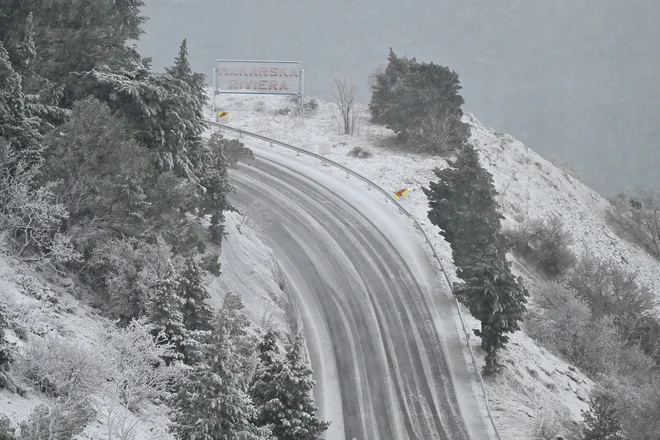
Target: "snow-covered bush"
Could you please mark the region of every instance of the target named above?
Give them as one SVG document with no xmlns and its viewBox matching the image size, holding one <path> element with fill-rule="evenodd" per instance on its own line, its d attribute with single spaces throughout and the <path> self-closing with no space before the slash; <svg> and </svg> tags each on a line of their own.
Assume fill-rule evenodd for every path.
<svg viewBox="0 0 660 440">
<path fill-rule="evenodd" d="M 363 159 L 364 158 L 368 158 L 372 156 L 372 153 L 363 147 L 357 146 L 353 148 L 346 154 L 351 157 Z"/>
<path fill-rule="evenodd" d="M 161 343 L 161 338 L 154 339 L 151 334 L 152 327 L 143 319 L 131 321 L 125 328 L 112 327 L 107 329 L 105 336 L 107 353 L 111 367 L 110 376 L 118 397 L 123 405 L 131 411 L 140 409 L 147 401 L 161 401 L 169 395 L 167 386 L 182 374 L 182 369 L 175 365 L 167 366 L 162 358 L 172 355 L 172 347 Z"/>
<path fill-rule="evenodd" d="M 564 273 L 575 264 L 576 258 L 570 248 L 573 241 L 571 234 L 565 227 L 563 220 L 557 214 L 545 219 L 541 218 L 523 221 L 519 230 L 509 234 L 515 247 L 515 251 L 535 265 L 550 277 L 555 277 Z"/>
<path fill-rule="evenodd" d="M 654 362 L 636 346 L 628 346 L 617 328 L 613 316 L 599 316 L 593 313 L 585 300 L 581 299 L 576 291 L 562 284 L 552 282 L 541 285 L 534 293 L 534 301 L 525 322 L 529 334 L 543 345 L 560 355 L 591 376 L 620 374 L 637 377 L 642 377 L 652 369 Z"/>
<path fill-rule="evenodd" d="M 101 353 L 99 349 L 79 341 L 72 341 L 60 336 L 50 335 L 45 338 L 35 337 L 28 342 L 22 352 L 17 356 L 16 369 L 39 390 L 52 397 L 79 400 L 86 398 L 97 392 L 101 386 L 105 384 L 110 372 L 107 360 Z"/>
<path fill-rule="evenodd" d="M 77 401 L 73 401 L 59 402 L 51 406 L 41 405 L 37 406 L 31 413 L 28 420 L 20 424 L 20 440 L 40 440 L 49 439 L 58 440 L 68 440 L 81 433 L 85 428 L 95 417 L 95 412 L 87 399 Z"/>
<path fill-rule="evenodd" d="M 623 335 L 629 339 L 641 339 L 640 327 L 647 324 L 647 320 L 653 320 L 658 302 L 655 293 L 645 286 L 638 284 L 636 273 L 627 271 L 617 266 L 610 261 L 596 257 L 585 252 L 578 263 L 567 277 L 568 284 L 580 298 L 588 303 L 594 313 L 599 316 L 613 316 Z M 647 341 L 643 347 L 647 354 L 657 350 L 658 345 L 653 341 Z"/>
<path fill-rule="evenodd" d="M 318 101 L 314 98 L 307 98 L 307 96 L 304 100 L 304 113 L 305 117 L 311 116 L 318 110 L 319 106 Z M 291 97 L 290 101 L 294 106 L 294 115 L 299 117 L 301 112 L 300 103 L 300 97 L 296 95 Z"/>
<path fill-rule="evenodd" d="M 245 146 L 243 143 L 236 139 L 230 139 L 219 136 L 218 140 L 214 145 L 215 148 L 220 148 L 228 166 L 233 168 L 237 167 L 238 162 L 251 162 L 255 157 L 251 149 Z"/>
<path fill-rule="evenodd" d="M 616 399 L 616 406 L 623 430 L 626 434 L 626 440 L 644 440 L 660 438 L 660 380 L 655 373 L 642 381 L 636 379 L 623 377 L 605 380 L 602 387 L 609 390 Z"/>
<path fill-rule="evenodd" d="M 61 221 L 69 216 L 65 206 L 57 202 L 53 190 L 55 183 L 45 183 L 39 187 L 38 180 L 40 172 L 39 164 L 30 165 L 24 161 L 17 160 L 6 143 L 0 141 L 0 169 L 10 172 L 3 172 L 0 176 L 0 234 L 5 236 L 21 257 L 29 250 L 38 258 L 45 256 L 52 250 L 52 242 Z M 67 254 L 63 251 L 62 256 Z"/>
<path fill-rule="evenodd" d="M 10 420 L 6 415 L 0 415 L 0 440 L 15 440 L 15 429 Z"/>
</svg>

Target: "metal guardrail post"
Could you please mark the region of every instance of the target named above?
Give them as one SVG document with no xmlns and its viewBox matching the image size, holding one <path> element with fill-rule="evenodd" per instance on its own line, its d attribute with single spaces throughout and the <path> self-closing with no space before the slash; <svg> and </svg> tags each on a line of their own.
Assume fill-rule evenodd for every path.
<svg viewBox="0 0 660 440">
<path fill-rule="evenodd" d="M 403 214 L 412 219 L 416 227 L 423 235 L 427 244 L 431 249 L 433 255 L 439 266 L 450 289 L 453 296 L 454 294 L 454 288 L 435 249 L 428 236 L 417 220 L 386 191 L 367 178 L 340 164 L 316 154 L 292 145 L 254 133 L 217 123 L 207 121 L 208 124 L 217 128 L 224 129 L 238 133 L 240 136 L 245 135 L 270 143 L 271 148 L 275 144 L 297 152 L 297 156 L 301 153 L 321 160 L 324 166 L 327 164 L 334 166 L 346 172 L 346 176 L 352 175 L 366 183 L 369 190 L 371 186 L 386 196 L 386 202 L 392 201 L 399 209 Z M 469 335 L 461 309 L 458 301 L 454 295 L 454 300 L 464 333 L 471 358 L 474 367 L 482 389 L 486 406 L 487 413 L 494 431 L 498 440 L 502 439 L 491 412 L 488 396 L 482 376 L 479 370 L 477 361 L 469 341 Z"/>
</svg>

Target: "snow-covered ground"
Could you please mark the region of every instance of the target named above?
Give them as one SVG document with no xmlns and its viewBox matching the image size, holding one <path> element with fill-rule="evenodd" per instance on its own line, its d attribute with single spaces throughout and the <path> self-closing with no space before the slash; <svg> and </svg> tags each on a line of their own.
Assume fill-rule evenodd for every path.
<svg viewBox="0 0 660 440">
<path fill-rule="evenodd" d="M 39 272 L 3 252 L 0 247 L 0 303 L 4 304 L 13 320 L 31 338 L 59 335 L 66 337 L 67 342 L 87 344 L 94 350 L 99 352 L 103 350 L 102 333 L 109 322 L 92 309 L 76 299 L 83 294 L 70 279 L 45 272 Z M 243 225 L 240 233 L 236 227 L 241 221 L 241 215 L 227 212 L 226 229 L 228 235 L 223 241 L 221 260 L 222 273 L 219 278 L 210 276 L 207 282 L 213 306 L 219 306 L 227 291 L 241 294 L 246 307 L 244 311 L 251 321 L 254 328 L 276 328 L 288 333 L 290 328 L 284 311 L 286 300 L 278 285 L 279 275 L 277 265 L 270 250 L 250 227 Z M 0 415 L 5 415 L 16 425 L 27 419 L 31 410 L 40 403 L 48 403 L 48 399 L 41 393 L 30 389 L 25 397 L 0 389 Z M 141 419 L 135 432 L 137 440 L 166 440 L 172 438 L 167 432 L 167 418 L 162 408 L 152 406 L 140 414 Z M 108 438 L 106 421 L 101 413 L 98 419 L 91 423 L 78 439 L 99 440 Z M 20 347 L 26 343 L 10 329 L 7 333 L 8 340 Z"/>
<path fill-rule="evenodd" d="M 326 157 L 356 171 L 392 193 L 407 187 L 410 195 L 400 200 L 401 205 L 417 219 L 431 239 L 451 279 L 456 279 L 450 248 L 427 219 L 428 201 L 421 188 L 435 179 L 432 169 L 446 167 L 446 161 L 438 157 L 408 154 L 395 148 L 391 132 L 383 127 L 370 124 L 365 116 L 360 119 L 359 133 L 353 136 L 339 134 L 333 113 L 334 104 L 318 101 L 318 110 L 306 114 L 304 123 L 292 113 L 296 106 L 288 97 L 219 95 L 216 99 L 217 109 L 231 113 L 227 125 L 277 139 L 319 154 L 321 148 L 330 148 Z M 609 228 L 605 218 L 608 201 L 573 177 L 510 136 L 485 127 L 470 114 L 464 118 L 472 127 L 471 139 L 480 153 L 482 164 L 492 173 L 504 210 L 506 228 L 515 228 L 523 219 L 545 217 L 553 213 L 560 214 L 575 240 L 574 251 L 579 254 L 586 249 L 638 273 L 638 281 L 657 291 L 660 286 L 659 264 L 639 248 L 621 239 Z M 512 336 L 510 345 L 503 353 L 503 361 L 507 367 L 502 375 L 485 380 L 495 419 L 503 439 L 530 439 L 541 425 L 551 425 L 553 419 L 562 420 L 568 418 L 579 421 L 592 382 L 569 365 L 538 346 L 523 331 Z M 372 152 L 372 157 L 361 159 L 348 156 L 348 152 L 356 146 Z M 469 341 L 477 356 L 481 356 L 478 338 L 472 337 Z M 465 313 L 468 318 L 468 328 L 478 328 L 478 322 Z M 318 166 L 320 172 L 341 173 L 335 168 Z M 350 185 L 365 185 L 354 179 L 349 179 L 345 191 L 350 191 Z M 295 154 L 276 147 L 273 151 L 282 154 Z M 385 203 L 384 198 L 374 191 L 373 197 Z M 521 266 L 514 263 L 514 271 Z"/>
</svg>

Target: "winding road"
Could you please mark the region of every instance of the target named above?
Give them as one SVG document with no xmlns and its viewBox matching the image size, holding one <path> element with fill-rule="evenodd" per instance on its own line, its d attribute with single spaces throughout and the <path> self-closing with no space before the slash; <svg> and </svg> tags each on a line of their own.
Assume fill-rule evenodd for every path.
<svg viewBox="0 0 660 440">
<path fill-rule="evenodd" d="M 491 436 L 484 424 L 471 388 L 453 316 L 448 288 L 433 268 L 428 256 L 421 257 L 427 267 L 404 257 L 391 238 L 374 224 L 366 206 L 360 206 L 307 172 L 301 172 L 297 160 L 289 154 L 285 160 L 266 148 L 254 147 L 248 143 L 258 157 L 253 162 L 230 172 L 230 178 L 237 191 L 229 200 L 240 209 L 262 213 L 254 217 L 266 242 L 272 249 L 299 304 L 317 382 L 316 399 L 324 417 L 332 421 L 327 440 L 487 440 Z M 391 212 L 402 228 L 413 229 Z M 329 178 L 327 169 L 317 164 L 318 172 Z M 416 241 L 412 246 L 422 248 Z"/>
</svg>

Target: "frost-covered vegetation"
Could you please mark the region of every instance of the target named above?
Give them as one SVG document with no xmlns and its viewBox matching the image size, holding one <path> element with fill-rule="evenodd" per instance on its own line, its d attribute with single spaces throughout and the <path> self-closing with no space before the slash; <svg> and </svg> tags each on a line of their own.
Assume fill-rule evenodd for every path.
<svg viewBox="0 0 660 440">
<path fill-rule="evenodd" d="M 141 35 L 143 0 L 4 1 L 0 20 L 0 248 L 55 279 L 69 280 L 68 287 L 84 307 L 92 307 L 97 315 L 96 328 L 80 328 L 75 336 L 27 322 L 29 311 L 20 301 L 9 304 L 5 292 L 0 305 L 0 388 L 19 399 L 37 399 L 26 418 L 0 421 L 0 437 L 21 440 L 68 439 L 84 435 L 94 421 L 102 421 L 107 439 L 135 439 L 139 424 L 155 405 L 172 414 L 157 438 L 208 439 L 272 439 L 272 425 L 258 422 L 259 403 L 250 400 L 250 386 L 259 363 L 255 353 L 258 341 L 246 331 L 249 326 L 239 295 L 225 291 L 223 307 L 217 312 L 210 307 L 206 278 L 221 273 L 217 257 L 224 234 L 224 213 L 231 209 L 226 197 L 234 190 L 228 182 L 228 168 L 254 157 L 242 143 L 215 134 L 204 141 L 205 77 L 191 70 L 185 39 L 171 66 L 156 73 L 130 43 Z M 302 429 L 312 423 L 316 439 L 328 426 L 314 418 L 311 371 L 302 367 L 300 356 L 289 359 L 294 381 L 310 384 L 299 391 L 307 406 L 298 409 L 299 401 L 282 403 L 282 410 L 296 409 L 295 425 Z M 74 316 L 79 309 L 75 303 L 64 304 L 62 295 L 42 294 L 35 281 L 24 280 L 26 297 L 56 308 L 58 313 Z"/>
</svg>

